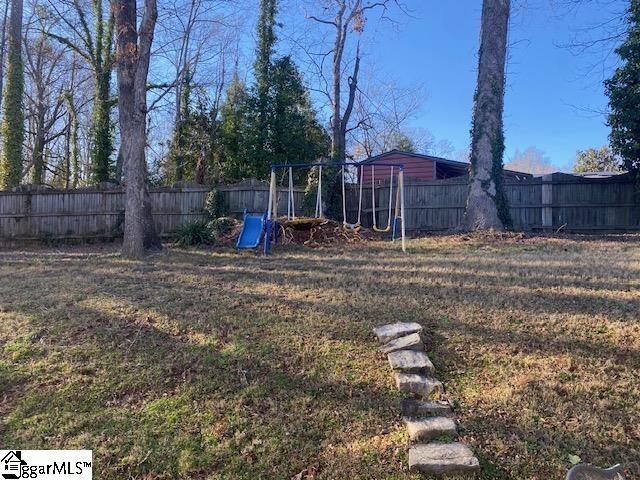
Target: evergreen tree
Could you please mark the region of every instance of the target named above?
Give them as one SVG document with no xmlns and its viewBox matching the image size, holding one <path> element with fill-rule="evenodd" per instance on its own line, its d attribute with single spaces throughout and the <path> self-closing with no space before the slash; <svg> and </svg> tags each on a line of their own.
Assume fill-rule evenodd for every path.
<svg viewBox="0 0 640 480">
<path fill-rule="evenodd" d="M 330 143 L 330 139 L 317 121 L 315 112 L 312 108 L 308 92 L 303 82 L 302 77 L 295 64 L 288 55 L 277 60 L 273 66 L 273 98 L 272 102 L 273 110 L 271 130 L 273 136 L 270 161 L 277 164 L 285 164 L 308 163 L 328 154 Z M 306 176 L 305 171 L 300 171 L 298 176 Z"/>
<path fill-rule="evenodd" d="M 260 13 L 257 28 L 258 42 L 256 52 L 256 60 L 254 66 L 255 83 L 252 90 L 251 107 L 249 111 L 252 128 L 247 132 L 249 149 L 247 161 L 251 162 L 253 173 L 259 178 L 266 178 L 269 173 L 268 165 L 270 161 L 272 150 L 273 131 L 271 123 L 273 118 L 273 79 L 272 75 L 274 50 L 277 39 L 275 32 L 275 19 L 277 12 L 277 0 L 260 0 Z"/>
<path fill-rule="evenodd" d="M 174 131 L 169 158 L 169 170 L 166 175 L 170 182 L 177 182 L 185 180 L 185 176 L 186 164 L 188 160 L 185 151 L 187 145 L 186 132 L 190 120 L 191 108 L 191 87 L 192 79 L 189 71 L 185 71 L 182 82 L 179 120 Z"/>
<path fill-rule="evenodd" d="M 413 153 L 418 153 L 416 145 L 412 138 L 411 138 L 405 133 L 401 131 L 396 131 L 391 134 L 390 144 L 390 148 L 399 150 L 404 152 Z"/>
<path fill-rule="evenodd" d="M 219 146 L 215 154 L 222 178 L 226 181 L 252 177 L 266 180 L 269 176 L 271 165 L 310 162 L 325 154 L 329 147 L 329 141 L 325 131 L 318 122 L 301 75 L 292 59 L 287 56 L 274 60 L 277 1 L 273 0 L 262 0 L 258 28 L 258 46 L 256 51 L 255 82 L 250 91 L 240 82 L 236 74 L 228 89 L 221 111 Z M 306 173 L 301 171 L 296 180 L 306 180 Z"/>
<path fill-rule="evenodd" d="M 2 157 L 0 163 L 0 188 L 11 188 L 19 185 L 22 176 L 23 146 L 25 132 L 23 106 L 24 84 L 24 68 L 22 56 L 22 30 L 23 0 L 12 0 L 9 30 L 9 40 L 7 77 L 3 105 L 4 109 L 2 126 L 3 148 Z"/>
<path fill-rule="evenodd" d="M 181 109 L 180 120 L 172 142 L 166 179 L 170 181 L 187 181 L 202 184 L 208 181 L 212 181 L 211 172 L 213 153 L 220 142 L 215 136 L 215 132 L 218 121 L 212 111 L 207 94 L 202 88 L 193 88 L 190 75 L 186 75 L 182 90 Z"/>
<path fill-rule="evenodd" d="M 573 172 L 577 173 L 594 172 L 620 172 L 620 161 L 613 153 L 609 147 L 604 146 L 598 149 L 594 148 L 590 148 L 586 150 L 577 152 L 575 163 L 573 167 Z"/>
<path fill-rule="evenodd" d="M 617 55 L 622 59 L 623 65 L 616 70 L 611 78 L 605 82 L 605 88 L 609 101 L 610 112 L 607 124 L 611 127 L 610 142 L 613 152 L 622 158 L 624 169 L 633 173 L 640 178 L 640 117 L 638 113 L 640 109 L 640 91 L 638 87 L 640 76 L 640 0 L 631 0 L 627 13 L 628 30 L 626 39 L 616 51 Z"/>
<path fill-rule="evenodd" d="M 221 108 L 220 146 L 217 152 L 221 181 L 231 181 L 253 176 L 252 166 L 247 160 L 247 142 L 246 137 L 248 130 L 248 111 L 250 104 L 250 97 L 246 87 L 235 74 L 226 94 L 225 100 Z"/>
</svg>

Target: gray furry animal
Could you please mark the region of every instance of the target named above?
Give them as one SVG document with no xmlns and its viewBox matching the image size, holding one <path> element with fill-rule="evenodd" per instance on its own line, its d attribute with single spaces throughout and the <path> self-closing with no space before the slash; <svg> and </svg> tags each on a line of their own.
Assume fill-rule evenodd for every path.
<svg viewBox="0 0 640 480">
<path fill-rule="evenodd" d="M 618 464 L 608 469 L 602 469 L 586 464 L 579 464 L 570 469 L 566 476 L 566 480 L 625 480 L 623 473 L 623 465 Z"/>
</svg>

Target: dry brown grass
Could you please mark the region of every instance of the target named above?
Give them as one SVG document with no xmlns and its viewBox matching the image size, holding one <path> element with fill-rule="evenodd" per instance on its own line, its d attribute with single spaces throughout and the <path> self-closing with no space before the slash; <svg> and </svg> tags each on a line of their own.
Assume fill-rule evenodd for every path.
<svg viewBox="0 0 640 480">
<path fill-rule="evenodd" d="M 463 437 L 481 457 L 482 478 L 560 480 L 570 466 L 569 455 L 603 466 L 640 459 L 640 322 L 640 244 L 637 237 L 590 240 L 572 238 L 440 237 L 411 241 L 409 256 L 384 243 L 318 249 L 286 248 L 267 258 L 225 251 L 167 250 L 143 263 L 124 261 L 111 246 L 0 252 L 0 445 L 18 448 L 93 448 L 97 478 L 194 478 L 225 479 L 354 478 L 397 479 L 418 478 L 407 472 L 406 437 L 398 413 L 398 399 L 386 361 L 376 350 L 371 327 L 391 321 L 419 321 L 425 325 L 428 348 L 449 396 L 456 404 Z"/>
</svg>

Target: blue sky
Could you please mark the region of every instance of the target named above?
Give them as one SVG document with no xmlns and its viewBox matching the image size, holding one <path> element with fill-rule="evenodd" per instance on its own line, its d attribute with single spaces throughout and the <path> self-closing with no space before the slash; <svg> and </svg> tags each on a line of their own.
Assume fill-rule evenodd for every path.
<svg viewBox="0 0 640 480">
<path fill-rule="evenodd" d="M 609 12 L 595 2 L 588 2 L 581 10 L 569 12 L 551 7 L 550 0 L 529 0 L 526 7 L 516 5 L 510 32 L 510 48 L 505 106 L 506 162 L 517 149 L 521 151 L 532 145 L 541 149 L 558 169 L 569 170 L 574 161 L 576 149 L 607 145 L 608 129 L 603 115 L 594 113 L 606 109 L 602 80 L 612 72 L 614 60 L 602 64 L 600 52 L 590 52 L 580 55 L 557 45 L 566 44 L 577 34 L 580 38 L 585 33 L 578 30 L 608 18 Z M 437 139 L 449 139 L 458 150 L 468 148 L 473 93 L 475 88 L 481 5 L 481 0 L 406 0 L 414 18 L 404 19 L 398 29 L 379 24 L 375 53 L 370 53 L 384 70 L 391 72 L 405 85 L 424 82 L 428 95 L 423 108 L 412 124 L 430 130 Z M 617 11 L 625 2 L 621 1 L 608 8 Z"/>
</svg>

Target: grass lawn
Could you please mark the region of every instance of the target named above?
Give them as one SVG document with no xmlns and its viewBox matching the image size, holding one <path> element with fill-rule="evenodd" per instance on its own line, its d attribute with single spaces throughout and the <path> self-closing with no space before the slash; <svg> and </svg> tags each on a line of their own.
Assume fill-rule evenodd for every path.
<svg viewBox="0 0 640 480">
<path fill-rule="evenodd" d="M 385 357 L 378 353 L 371 327 L 393 321 L 418 321 L 425 326 L 427 347 L 461 424 L 462 440 L 471 446 L 482 462 L 481 479 L 563 479 L 573 455 L 600 466 L 640 459 L 640 238 L 585 240 L 574 238 L 452 237 L 411 240 L 407 256 L 385 243 L 323 249 L 286 248 L 267 258 L 224 251 L 167 249 L 143 263 L 122 260 L 113 246 L 0 251 L 0 446 L 16 448 L 93 448 L 96 479 L 419 479 L 407 470 L 407 438 L 399 413 L 399 401 Z"/>
</svg>

